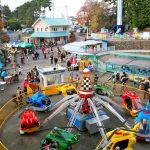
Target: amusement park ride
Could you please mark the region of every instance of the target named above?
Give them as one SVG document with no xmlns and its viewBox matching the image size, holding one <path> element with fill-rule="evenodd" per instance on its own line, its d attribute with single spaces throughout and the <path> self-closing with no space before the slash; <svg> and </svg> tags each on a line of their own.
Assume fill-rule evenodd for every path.
<svg viewBox="0 0 150 150">
<path fill-rule="evenodd" d="M 41 111 L 49 110 L 49 111 L 53 110 L 50 116 L 49 115 L 41 125 L 37 117 L 33 111 L 27 108 L 21 115 L 20 128 L 20 134 L 36 132 L 43 130 L 45 130 L 45 127 L 49 121 L 62 111 L 67 109 L 67 115 L 69 119 L 66 129 L 61 129 L 57 127 L 53 128 L 49 134 L 41 141 L 40 148 L 42 150 L 50 149 L 51 148 L 61 150 L 71 150 L 73 145 L 79 141 L 79 134 L 75 135 L 71 133 L 73 126 L 74 126 L 81 131 L 87 130 L 91 134 L 99 132 L 103 138 L 98 145 L 96 149 L 105 150 L 109 149 L 112 150 L 117 147 L 120 147 L 120 149 L 132 150 L 132 146 L 136 143 L 136 137 L 141 140 L 150 141 L 150 105 L 148 101 L 145 108 L 142 106 L 138 96 L 133 92 L 128 92 L 125 86 L 122 96 L 123 102 L 129 110 L 130 109 L 129 104 L 127 100 L 130 98 L 132 102 L 132 106 L 133 110 L 131 109 L 132 114 L 137 114 L 137 118 L 135 120 L 135 125 L 132 130 L 125 119 L 117 112 L 113 106 L 115 105 L 113 101 L 109 98 L 105 96 L 97 95 L 93 89 L 90 81 L 90 77 L 91 73 L 88 69 L 84 69 L 82 73 L 83 80 L 81 86 L 77 90 L 77 94 L 65 96 L 62 100 L 59 101 L 54 104 L 52 104 L 50 99 L 44 94 L 40 92 L 38 92 L 29 99 L 30 103 L 34 103 L 38 101 L 44 101 L 45 106 L 47 103 L 47 109 L 43 109 L 41 104 Z M 121 126 L 107 133 L 105 129 L 105 124 L 109 118 L 103 110 L 104 107 L 113 114 L 122 122 Z M 123 125 L 127 125 L 127 129 L 122 127 Z M 39 109 L 32 108 L 34 109 L 39 111 Z M 40 105 L 40 103 L 33 106 Z"/>
<path fill-rule="evenodd" d="M 143 104 L 141 99 L 140 98 L 135 92 L 131 91 L 127 91 L 127 89 L 125 85 L 124 88 L 123 93 L 121 97 L 122 97 L 122 105 L 124 109 L 128 111 L 131 115 L 131 116 L 135 117 L 137 114 L 137 112 L 143 109 Z"/>
</svg>

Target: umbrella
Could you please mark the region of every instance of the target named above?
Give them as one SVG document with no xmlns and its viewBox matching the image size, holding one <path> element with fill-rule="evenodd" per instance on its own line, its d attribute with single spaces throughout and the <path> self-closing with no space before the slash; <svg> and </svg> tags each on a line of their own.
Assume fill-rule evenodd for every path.
<svg viewBox="0 0 150 150">
<path fill-rule="evenodd" d="M 18 42 L 13 42 L 12 45 L 12 47 L 18 47 L 19 42 L 18 44 Z"/>
<path fill-rule="evenodd" d="M 33 45 L 30 43 L 24 42 L 22 42 L 18 44 L 17 47 L 20 48 L 31 48 Z"/>
</svg>

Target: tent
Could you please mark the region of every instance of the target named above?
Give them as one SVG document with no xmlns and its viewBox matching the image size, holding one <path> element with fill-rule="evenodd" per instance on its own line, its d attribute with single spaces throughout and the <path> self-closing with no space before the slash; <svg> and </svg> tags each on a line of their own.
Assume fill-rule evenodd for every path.
<svg viewBox="0 0 150 150">
<path fill-rule="evenodd" d="M 86 54 L 87 56 L 87 54 L 91 55 L 90 51 L 87 51 L 86 46 L 92 45 L 96 45 L 101 44 L 101 41 L 89 40 L 85 41 L 77 42 L 74 42 L 70 43 L 63 46 L 64 50 L 70 52 L 71 53 L 82 54 Z"/>
<path fill-rule="evenodd" d="M 17 48 L 30 48 L 34 45 L 33 44 L 25 42 L 21 42 L 15 46 L 19 47 Z"/>
<path fill-rule="evenodd" d="M 18 47 L 19 42 L 18 44 L 18 42 L 13 42 L 12 45 L 12 47 Z"/>
</svg>

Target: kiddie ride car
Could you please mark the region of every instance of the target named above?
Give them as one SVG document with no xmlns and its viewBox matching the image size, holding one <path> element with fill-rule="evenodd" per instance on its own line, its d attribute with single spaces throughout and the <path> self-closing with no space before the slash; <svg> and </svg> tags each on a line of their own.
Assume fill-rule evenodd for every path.
<svg viewBox="0 0 150 150">
<path fill-rule="evenodd" d="M 105 137 L 103 137 L 102 141 L 101 139 L 95 150 L 133 150 L 133 146 L 136 142 L 136 138 L 135 135 L 137 131 L 137 129 L 139 125 L 138 123 L 133 129 L 128 129 L 121 127 L 119 127 L 109 132 L 107 132 Z"/>
<path fill-rule="evenodd" d="M 144 140 L 148 142 L 150 142 L 150 101 L 147 101 L 146 106 L 143 110 L 139 111 L 136 118 L 135 119 L 135 124 L 140 124 L 140 125 L 139 127 L 136 135 L 138 140 Z"/>
<path fill-rule="evenodd" d="M 51 129 L 51 132 L 43 139 L 42 140 L 40 144 L 40 150 L 51 150 L 49 149 L 58 150 L 72 150 L 72 145 L 78 142 L 80 137 L 80 134 L 73 135 L 75 134 L 70 133 L 67 131 L 66 130 L 55 127 L 52 131 Z"/>
<path fill-rule="evenodd" d="M 138 111 L 143 109 L 143 105 L 141 100 L 140 98 L 135 92 L 131 91 L 127 91 L 127 89 L 125 85 L 124 88 L 122 96 L 121 95 L 123 102 L 122 100 L 122 104 L 125 110 L 127 110 L 131 115 L 132 116 L 136 116 Z"/>
<path fill-rule="evenodd" d="M 102 95 L 110 97 L 114 97 L 114 95 L 112 91 L 110 90 L 109 86 L 96 84 L 95 86 L 94 84 L 95 90 L 95 91 L 98 95 Z"/>
<path fill-rule="evenodd" d="M 40 92 L 37 92 L 31 97 L 28 96 L 27 99 L 27 101 L 30 105 L 31 103 L 31 107 L 34 109 L 32 110 L 41 111 L 45 111 L 49 110 L 52 106 L 52 104 L 50 98 L 44 94 L 39 91 Z"/>
<path fill-rule="evenodd" d="M 61 105 L 62 103 L 68 101 L 66 102 L 70 101 L 70 99 L 75 97 L 77 95 L 68 95 L 68 97 L 65 97 L 59 101 L 55 103 L 52 103 L 50 98 L 46 95 L 42 93 L 40 91 L 36 92 L 32 97 L 27 96 L 27 102 L 30 104 L 27 106 L 36 111 L 43 111 L 48 112 L 46 111 L 51 111 Z"/>
<path fill-rule="evenodd" d="M 31 133 L 37 131 L 40 127 L 40 122 L 39 122 L 37 117 L 33 111 L 29 109 L 27 109 L 21 114 L 20 129 L 19 127 L 20 133 L 20 134 L 29 133 Z"/>
</svg>

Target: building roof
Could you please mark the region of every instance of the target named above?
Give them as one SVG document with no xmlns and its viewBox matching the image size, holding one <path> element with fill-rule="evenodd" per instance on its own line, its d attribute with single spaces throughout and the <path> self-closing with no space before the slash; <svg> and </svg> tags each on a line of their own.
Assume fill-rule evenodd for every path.
<svg viewBox="0 0 150 150">
<path fill-rule="evenodd" d="M 64 31 L 60 32 L 34 32 L 31 36 L 32 39 L 33 37 L 36 38 L 34 37 L 41 38 L 48 38 L 61 37 L 67 36 L 70 34 L 68 32 Z"/>
<path fill-rule="evenodd" d="M 50 18 L 44 17 L 40 17 L 40 18 L 36 20 L 36 22 L 31 26 L 34 26 L 37 22 L 41 20 L 41 21 L 45 22 L 48 26 L 69 26 L 69 22 L 63 18 Z"/>
<path fill-rule="evenodd" d="M 127 64 L 127 66 L 133 66 L 139 68 L 141 68 L 150 69 L 150 61 L 146 60 L 135 60 Z"/>
<path fill-rule="evenodd" d="M 118 58 L 114 57 L 116 58 L 111 58 L 108 60 L 104 62 L 106 63 L 110 63 L 115 64 L 121 66 L 125 65 L 126 66 L 130 66 L 138 68 L 142 68 L 149 69 L 150 67 L 150 61 L 146 60 L 139 60 L 124 58 Z"/>
<path fill-rule="evenodd" d="M 150 56 L 148 55 L 139 54 L 135 53 L 129 53 L 131 52 L 127 53 L 126 52 L 124 53 L 116 53 L 112 54 L 115 56 L 119 56 L 125 58 L 138 59 L 146 60 L 150 60 Z"/>
<path fill-rule="evenodd" d="M 132 61 L 131 59 L 123 58 L 111 58 L 106 61 L 104 62 L 106 63 L 110 63 L 118 65 L 125 65 Z"/>
</svg>

